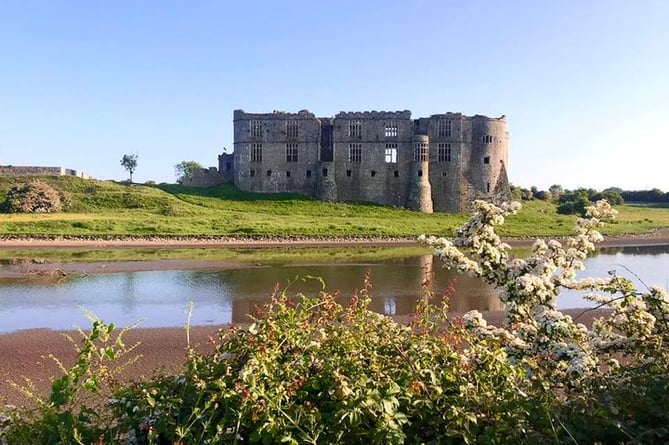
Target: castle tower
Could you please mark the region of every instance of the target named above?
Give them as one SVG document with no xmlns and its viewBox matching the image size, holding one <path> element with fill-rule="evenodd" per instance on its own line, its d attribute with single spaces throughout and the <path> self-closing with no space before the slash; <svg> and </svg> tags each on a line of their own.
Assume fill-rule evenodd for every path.
<svg viewBox="0 0 669 445">
<path fill-rule="evenodd" d="M 413 159 L 411 165 L 409 189 L 407 201 L 407 207 L 413 210 L 429 213 L 433 213 L 433 205 L 431 195 L 431 188 L 429 180 L 429 136 L 425 135 L 414 135 L 412 139 L 413 153 Z"/>
<path fill-rule="evenodd" d="M 485 116 L 476 115 L 471 118 L 471 147 L 470 156 L 463 177 L 468 183 L 470 191 L 468 199 L 482 198 L 496 200 L 509 199 L 509 187 L 507 174 L 508 156 L 508 134 L 506 130 L 506 120 L 504 116 L 497 118 L 489 118 Z"/>
</svg>

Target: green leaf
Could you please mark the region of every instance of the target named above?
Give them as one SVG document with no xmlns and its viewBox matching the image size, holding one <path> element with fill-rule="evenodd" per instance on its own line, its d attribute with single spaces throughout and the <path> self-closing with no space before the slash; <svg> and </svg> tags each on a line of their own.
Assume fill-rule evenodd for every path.
<svg viewBox="0 0 669 445">
<path fill-rule="evenodd" d="M 289 435 L 285 435 L 281 437 L 280 442 L 282 443 L 286 443 L 292 445 L 298 445 L 298 441 L 293 438 L 293 437 Z"/>
</svg>

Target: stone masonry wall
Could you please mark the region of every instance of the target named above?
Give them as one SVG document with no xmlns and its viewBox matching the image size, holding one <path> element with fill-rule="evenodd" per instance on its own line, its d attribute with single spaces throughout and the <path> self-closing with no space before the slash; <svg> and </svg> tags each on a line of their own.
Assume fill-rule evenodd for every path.
<svg viewBox="0 0 669 445">
<path fill-rule="evenodd" d="M 25 176 L 32 175 L 55 176 L 74 176 L 86 179 L 90 179 L 89 175 L 83 172 L 79 172 L 75 170 L 58 167 L 27 166 L 26 166 L 0 166 L 0 175 L 9 176 Z"/>
<path fill-rule="evenodd" d="M 339 113 L 334 117 L 335 173 L 339 200 L 370 202 L 396 206 L 406 206 L 410 180 L 410 166 L 412 158 L 412 146 L 413 122 L 409 111 L 390 112 Z M 351 148 L 360 146 L 360 159 L 351 158 Z M 359 125 L 361 131 L 357 135 L 355 127 Z M 386 150 L 390 150 L 388 160 L 386 156 Z M 350 134 L 353 126 L 354 133 Z"/>
<path fill-rule="evenodd" d="M 237 109 L 234 121 L 234 161 L 235 183 L 241 190 L 260 192 L 291 192 L 314 196 L 318 171 L 321 122 L 311 113 L 305 110 L 298 113 L 280 113 L 250 114 Z"/>
</svg>

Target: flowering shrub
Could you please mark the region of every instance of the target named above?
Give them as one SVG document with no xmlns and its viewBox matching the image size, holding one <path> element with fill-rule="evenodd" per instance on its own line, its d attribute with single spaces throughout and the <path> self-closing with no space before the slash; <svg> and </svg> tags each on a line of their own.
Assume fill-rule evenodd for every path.
<svg viewBox="0 0 669 445">
<path fill-rule="evenodd" d="M 509 254 L 510 247 L 499 238 L 493 228 L 519 209 L 519 203 L 496 205 L 477 200 L 472 218 L 458 231 L 456 239 L 452 242 L 443 238 L 421 237 L 450 268 L 474 274 L 498 288 L 506 309 L 507 327 L 489 327 L 479 312 L 473 311 L 465 315 L 466 327 L 474 333 L 477 340 L 490 339 L 502 348 L 509 363 L 521 365 L 525 371 L 527 391 L 538 388 L 550 391 L 557 397 L 561 407 L 554 416 L 562 426 L 561 431 L 573 439 L 579 427 L 586 428 L 583 434 L 588 442 L 594 439 L 592 428 L 601 427 L 604 442 L 666 440 L 669 436 L 666 427 L 657 427 L 659 421 L 666 426 L 669 397 L 669 356 L 666 346 L 669 339 L 669 297 L 662 288 L 651 287 L 642 292 L 638 291 L 630 280 L 614 275 L 600 279 L 576 278 L 576 272 L 584 269 L 583 261 L 602 238 L 598 230 L 606 219 L 615 217 L 616 213 L 605 200 L 585 209 L 587 218 L 578 219 L 576 226 L 577 234 L 565 243 L 537 240 L 532 247 L 532 254 L 526 259 L 512 258 Z M 557 300 L 563 289 L 574 289 L 588 292 L 585 297 L 611 310 L 608 316 L 595 320 L 590 330 L 557 309 Z M 665 403 L 650 423 L 646 423 L 638 399 Z M 594 412 L 597 418 L 583 424 L 583 412 Z M 568 425 L 563 422 L 568 418 L 582 425 Z"/>
<path fill-rule="evenodd" d="M 455 346 L 470 340 L 462 329 L 450 325 L 444 311 L 427 305 L 411 325 L 402 327 L 390 318 L 368 311 L 368 294 L 364 291 L 344 307 L 335 296 L 324 292 L 318 297 L 301 297 L 294 303 L 285 294 L 274 298 L 248 329 L 233 328 L 221 331 L 214 354 L 192 356 L 184 373 L 133 386 L 118 394 L 115 402 L 125 427 L 147 443 L 287 443 L 291 444 L 374 443 L 378 444 L 491 442 L 500 433 L 517 438 L 523 423 L 525 401 L 519 395 L 516 387 L 517 371 L 512 365 L 499 360 L 499 351 L 478 346 L 462 354 Z"/>
</svg>

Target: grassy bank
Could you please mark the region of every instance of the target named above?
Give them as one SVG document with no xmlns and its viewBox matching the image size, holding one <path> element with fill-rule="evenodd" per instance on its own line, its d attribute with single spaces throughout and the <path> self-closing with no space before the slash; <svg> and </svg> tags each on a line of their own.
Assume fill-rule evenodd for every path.
<svg viewBox="0 0 669 445">
<path fill-rule="evenodd" d="M 202 189 L 173 185 L 146 186 L 121 184 L 111 181 L 84 180 L 66 177 L 46 177 L 42 179 L 72 197 L 66 213 L 32 215 L 24 214 L 0 214 L 0 235 L 51 236 L 342 236 L 414 236 L 422 233 L 449 235 L 465 221 L 466 215 L 436 214 L 428 215 L 403 209 L 370 204 L 326 203 L 293 194 L 258 194 L 241 192 L 229 185 Z M 511 219 L 501 233 L 508 236 L 546 236 L 571 234 L 575 217 L 556 214 L 554 205 L 540 201 L 525 202 L 519 215 Z M 607 234 L 640 233 L 669 226 L 669 209 L 645 206 L 624 205 L 619 207 L 620 218 L 603 231 Z M 12 186 L 38 178 L 16 178 L 0 177 L 0 202 Z"/>
</svg>

